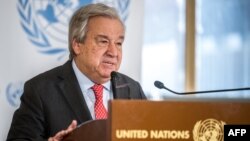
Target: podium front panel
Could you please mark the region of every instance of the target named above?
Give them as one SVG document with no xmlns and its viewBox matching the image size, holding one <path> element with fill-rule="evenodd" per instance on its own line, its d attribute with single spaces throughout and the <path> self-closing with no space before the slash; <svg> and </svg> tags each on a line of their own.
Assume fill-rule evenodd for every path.
<svg viewBox="0 0 250 141">
<path fill-rule="evenodd" d="M 109 102 L 109 114 L 108 125 L 110 125 L 108 131 L 108 140 L 113 141 L 133 141 L 142 140 L 149 141 L 153 140 L 178 141 L 200 141 L 204 140 L 223 141 L 223 130 L 225 124 L 250 125 L 250 101 L 241 102 L 243 101 L 161 101 L 127 100 L 114 100 Z"/>
</svg>

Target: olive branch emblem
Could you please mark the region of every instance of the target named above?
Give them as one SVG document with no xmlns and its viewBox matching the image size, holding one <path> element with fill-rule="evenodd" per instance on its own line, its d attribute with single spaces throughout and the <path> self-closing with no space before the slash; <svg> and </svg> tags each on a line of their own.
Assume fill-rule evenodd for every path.
<svg viewBox="0 0 250 141">
<path fill-rule="evenodd" d="M 21 25 L 24 31 L 26 32 L 31 43 L 38 47 L 39 49 L 38 51 L 44 54 L 62 54 L 64 55 L 68 49 L 57 47 L 52 46 L 50 42 L 47 37 L 42 30 L 38 28 L 36 21 L 31 17 L 33 17 L 32 12 L 32 7 L 29 0 L 18 0 L 18 4 L 17 7 L 19 15 L 21 19 Z"/>
<path fill-rule="evenodd" d="M 123 18 L 121 19 L 125 22 L 128 16 L 128 8 L 130 1 L 131 0 L 119 0 L 118 2 L 118 6 L 117 6 L 119 10 L 119 15 Z"/>
</svg>

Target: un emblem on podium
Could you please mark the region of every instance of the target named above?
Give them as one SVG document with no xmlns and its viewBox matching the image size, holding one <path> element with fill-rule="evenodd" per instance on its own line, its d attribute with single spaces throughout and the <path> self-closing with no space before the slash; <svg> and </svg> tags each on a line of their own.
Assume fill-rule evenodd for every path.
<svg viewBox="0 0 250 141">
<path fill-rule="evenodd" d="M 203 121 L 201 121 L 201 120 L 197 122 L 196 123 L 193 130 L 193 137 L 194 141 L 223 141 L 224 137 L 224 128 L 225 122 L 216 120 L 214 119 L 207 119 Z"/>
<path fill-rule="evenodd" d="M 99 2 L 106 3 L 111 6 L 117 9 L 122 19 L 125 21 L 128 15 L 128 9 L 130 0 L 18 0 L 17 4 L 17 8 L 21 23 L 22 28 L 27 35 L 29 40 L 37 49 L 39 53 L 50 55 L 58 55 L 58 59 L 64 57 L 68 52 L 67 46 L 68 46 L 67 40 L 68 38 L 68 23 L 70 19 L 72 14 L 81 6 L 86 5 L 90 3 L 95 3 Z"/>
</svg>

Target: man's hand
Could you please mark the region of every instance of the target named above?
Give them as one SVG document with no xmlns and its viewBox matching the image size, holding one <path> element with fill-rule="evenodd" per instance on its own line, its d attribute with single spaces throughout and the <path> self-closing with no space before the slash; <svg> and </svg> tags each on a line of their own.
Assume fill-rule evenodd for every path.
<svg viewBox="0 0 250 141">
<path fill-rule="evenodd" d="M 50 141 L 60 141 L 67 135 L 73 131 L 77 126 L 77 121 L 75 120 L 73 120 L 71 124 L 70 124 L 66 130 L 62 130 L 57 133 L 56 134 L 54 137 L 51 137 L 47 140 Z"/>
</svg>

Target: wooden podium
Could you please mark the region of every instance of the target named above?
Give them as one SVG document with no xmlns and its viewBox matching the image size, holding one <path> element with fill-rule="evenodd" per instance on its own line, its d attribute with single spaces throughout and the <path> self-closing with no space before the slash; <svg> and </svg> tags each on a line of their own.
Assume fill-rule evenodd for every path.
<svg viewBox="0 0 250 141">
<path fill-rule="evenodd" d="M 135 100 L 113 100 L 109 102 L 109 114 L 107 120 L 98 120 L 90 121 L 81 125 L 71 134 L 63 140 L 66 141 L 132 141 L 141 140 L 145 141 L 162 140 L 174 140 L 197 141 L 208 136 L 211 138 L 216 138 L 217 141 L 223 140 L 223 126 L 226 124 L 246 124 L 250 125 L 250 101 L 201 101 L 157 101 Z"/>
<path fill-rule="evenodd" d="M 76 129 L 68 136 L 62 141 L 107 141 L 107 120 L 93 120 L 82 124 Z"/>
</svg>

